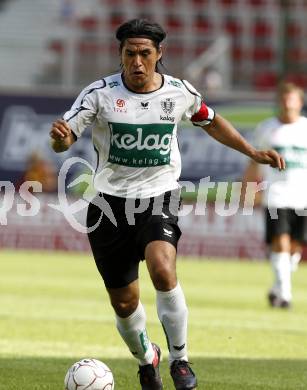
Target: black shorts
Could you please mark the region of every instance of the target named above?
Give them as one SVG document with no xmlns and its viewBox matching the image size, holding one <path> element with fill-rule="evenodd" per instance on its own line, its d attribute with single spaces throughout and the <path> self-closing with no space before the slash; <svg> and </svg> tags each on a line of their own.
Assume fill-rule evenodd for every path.
<svg viewBox="0 0 307 390">
<path fill-rule="evenodd" d="M 96 264 L 107 288 L 118 288 L 126 286 L 138 278 L 139 262 L 144 259 L 145 248 L 149 242 L 157 240 L 167 241 L 177 249 L 177 243 L 181 234 L 177 215 L 180 204 L 180 191 L 167 192 L 157 197 L 145 199 L 127 199 L 99 193 L 100 198 L 96 197 L 88 207 L 87 220 L 87 225 L 89 229 L 97 223 L 98 227 L 88 234 L 90 243 Z M 116 221 L 117 227 L 112 223 Z M 105 210 L 104 214 L 101 209 Z"/>
<path fill-rule="evenodd" d="M 293 209 L 287 208 L 278 208 L 280 209 L 270 210 L 277 213 L 278 218 L 272 218 L 269 208 L 265 210 L 266 216 L 266 243 L 271 244 L 273 237 L 283 234 L 289 234 L 292 239 L 301 242 L 307 242 L 307 218 L 301 213 Z"/>
</svg>

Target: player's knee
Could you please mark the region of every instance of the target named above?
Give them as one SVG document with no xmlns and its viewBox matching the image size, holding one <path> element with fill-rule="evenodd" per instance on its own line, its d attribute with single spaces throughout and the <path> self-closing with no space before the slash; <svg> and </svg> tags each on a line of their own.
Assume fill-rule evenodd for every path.
<svg viewBox="0 0 307 390">
<path fill-rule="evenodd" d="M 151 265 L 150 273 L 154 286 L 157 290 L 166 291 L 173 289 L 177 285 L 176 272 L 175 267 L 173 261 L 166 255 L 159 255 L 154 259 L 152 260 Z"/>
<path fill-rule="evenodd" d="M 137 297 L 135 298 L 131 298 L 128 300 L 125 299 L 121 300 L 115 299 L 117 300 L 111 300 L 111 303 L 114 310 L 116 314 L 120 317 L 125 318 L 132 314 L 136 309 L 138 305 L 138 299 Z"/>
<path fill-rule="evenodd" d="M 289 235 L 287 234 L 283 234 L 273 237 L 272 242 L 272 250 L 275 252 L 290 252 L 291 248 L 291 240 Z"/>
</svg>

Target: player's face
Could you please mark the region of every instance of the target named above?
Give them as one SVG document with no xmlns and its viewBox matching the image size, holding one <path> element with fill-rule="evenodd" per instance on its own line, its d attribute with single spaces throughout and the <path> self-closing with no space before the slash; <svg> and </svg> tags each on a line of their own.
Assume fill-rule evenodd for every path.
<svg viewBox="0 0 307 390">
<path fill-rule="evenodd" d="M 154 79 L 156 64 L 162 55 L 161 50 L 157 50 L 152 40 L 144 38 L 130 38 L 125 41 L 121 54 L 121 58 L 124 74 L 126 84 L 132 89 L 136 91 L 149 90 L 154 83 Z"/>
<path fill-rule="evenodd" d="M 292 92 L 286 93 L 285 93 L 280 96 L 279 103 L 281 111 L 281 112 L 285 113 L 289 114 L 288 113 L 296 115 L 300 115 L 301 109 L 302 111 L 303 103 L 301 97 L 299 93 L 295 91 Z"/>
</svg>

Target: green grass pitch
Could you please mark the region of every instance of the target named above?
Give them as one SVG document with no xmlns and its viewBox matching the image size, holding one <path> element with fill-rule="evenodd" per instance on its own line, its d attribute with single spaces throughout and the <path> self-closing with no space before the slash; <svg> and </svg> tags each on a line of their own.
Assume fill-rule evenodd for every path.
<svg viewBox="0 0 307 390">
<path fill-rule="evenodd" d="M 116 390 L 139 390 L 136 363 L 130 355 L 117 333 L 112 312 L 102 282 L 89 255 L 34 252 L 16 252 L 0 251 L 0 390 L 62 390 L 65 372 L 72 363 L 84 357 L 93 357 L 105 361 L 114 372 Z M 265 300 L 266 290 L 271 280 L 269 265 L 265 262 L 198 261 L 191 259 L 178 262 L 178 274 L 185 292 L 190 311 L 189 324 L 189 343 L 190 359 L 199 379 L 198 390 L 298 390 L 307 388 L 307 267 L 304 263 L 294 275 L 294 306 L 290 312 L 269 308 Z M 165 390 L 173 389 L 167 366 L 166 342 L 155 311 L 154 292 L 143 263 L 140 278 L 143 303 L 147 312 L 150 339 L 160 344 L 164 354 L 161 369 Z"/>
</svg>

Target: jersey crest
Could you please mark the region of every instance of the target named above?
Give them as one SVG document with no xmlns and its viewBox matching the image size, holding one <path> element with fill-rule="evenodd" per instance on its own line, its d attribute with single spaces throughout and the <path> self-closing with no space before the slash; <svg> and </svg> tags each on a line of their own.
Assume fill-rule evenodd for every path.
<svg viewBox="0 0 307 390">
<path fill-rule="evenodd" d="M 161 105 L 162 109 L 167 115 L 171 114 L 174 110 L 175 106 L 175 102 L 174 99 L 170 98 L 166 98 L 165 100 L 161 101 Z"/>
</svg>

